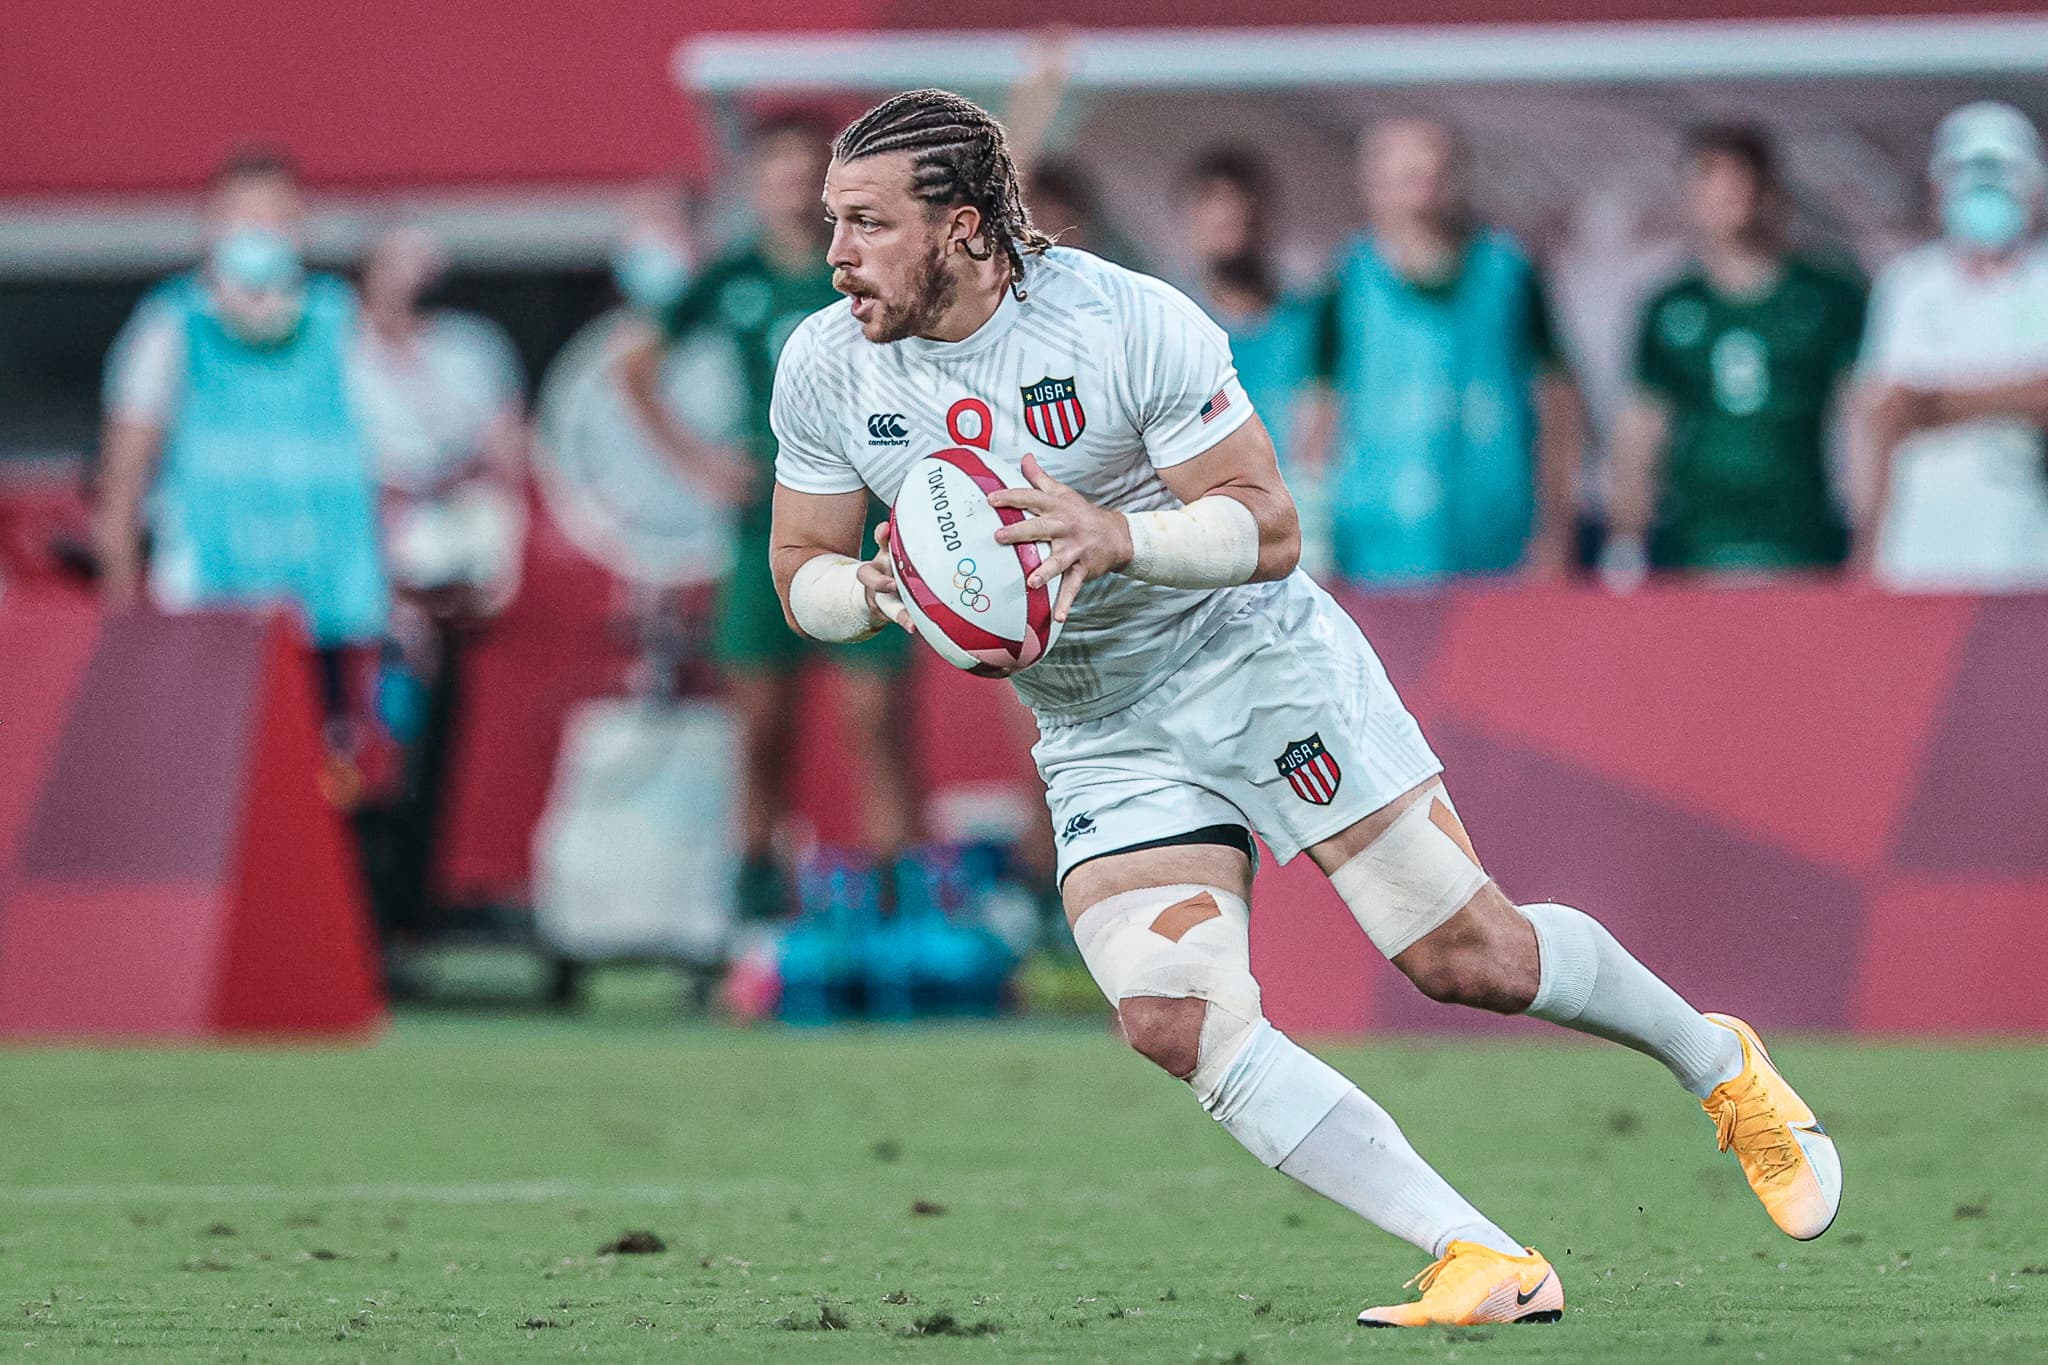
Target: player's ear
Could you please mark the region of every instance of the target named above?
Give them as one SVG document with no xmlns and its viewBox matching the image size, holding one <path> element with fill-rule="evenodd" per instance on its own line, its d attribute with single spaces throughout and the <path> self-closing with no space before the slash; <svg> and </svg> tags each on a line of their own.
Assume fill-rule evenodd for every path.
<svg viewBox="0 0 2048 1365">
<path fill-rule="evenodd" d="M 950 210 L 947 228 L 948 250 L 958 248 L 974 260 L 986 260 L 988 255 L 985 244 L 978 240 L 982 234 L 982 218 L 979 210 L 973 205 L 959 205 Z"/>
</svg>

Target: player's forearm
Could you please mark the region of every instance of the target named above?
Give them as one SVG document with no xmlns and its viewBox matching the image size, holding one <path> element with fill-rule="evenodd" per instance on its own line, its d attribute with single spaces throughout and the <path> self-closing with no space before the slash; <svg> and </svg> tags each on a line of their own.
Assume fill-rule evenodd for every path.
<svg viewBox="0 0 2048 1365">
<path fill-rule="evenodd" d="M 1299 563 L 1301 544 L 1298 512 L 1292 497 L 1282 484 L 1269 488 L 1251 485 L 1228 485 L 1214 490 L 1211 496 L 1227 497 L 1241 503 L 1251 511 L 1258 535 L 1255 567 L 1248 581 L 1273 581 L 1290 575 Z"/>
<path fill-rule="evenodd" d="M 1298 517 L 1286 490 L 1226 484 L 1182 507 L 1127 515 L 1132 553 L 1121 572 L 1144 581 L 1182 588 L 1214 588 L 1286 577 L 1298 563 L 1300 548 Z"/>
<path fill-rule="evenodd" d="M 871 636 L 883 621 L 864 585 L 858 583 L 859 559 L 867 506 L 866 491 L 840 494 L 807 494 L 778 483 L 774 487 L 768 564 L 787 623 L 799 634 L 828 643 L 842 643 Z"/>
</svg>

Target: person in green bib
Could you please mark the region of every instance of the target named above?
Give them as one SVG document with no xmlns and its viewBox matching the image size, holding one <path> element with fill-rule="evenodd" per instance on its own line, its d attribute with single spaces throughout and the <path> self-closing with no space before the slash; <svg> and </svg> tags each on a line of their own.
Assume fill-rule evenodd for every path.
<svg viewBox="0 0 2048 1365">
<path fill-rule="evenodd" d="M 1575 485 L 1583 444 L 1583 405 L 1561 353 L 1540 274 L 1515 239 L 1476 220 L 1465 197 L 1470 152 L 1453 128 L 1431 120 L 1400 117 L 1373 126 L 1361 141 L 1361 189 L 1370 225 L 1339 251 L 1321 325 L 1317 369 L 1329 392 L 1305 444 L 1313 460 L 1327 457 L 1336 575 L 1357 586 L 1400 587 L 1469 576 L 1523 573 L 1550 579 L 1568 570 L 1574 541 Z"/>
<path fill-rule="evenodd" d="M 665 299 L 635 300 L 646 318 L 639 334 L 623 350 L 619 377 L 632 406 L 695 487 L 733 506 L 736 531 L 733 564 L 717 598 L 711 646 L 741 726 L 744 758 L 742 805 L 743 868 L 740 892 L 743 912 L 770 918 L 787 907 L 787 889 L 773 856 L 774 833 L 789 811 L 786 775 L 801 671 L 823 650 L 787 626 L 769 571 L 769 527 L 776 441 L 768 420 L 774 371 L 788 335 L 811 313 L 841 300 L 825 258 L 828 232 L 818 198 L 832 130 L 799 113 L 759 123 L 750 133 L 745 173 L 757 226 Z M 886 863 L 901 855 L 917 834 L 913 785 L 890 694 L 908 664 L 910 636 L 889 630 L 864 643 L 834 651 L 842 733 L 855 761 L 864 837 L 870 852 Z M 680 421 L 661 392 L 661 368 L 668 349 L 709 335 L 727 346 L 738 387 L 742 437 L 729 447 L 706 442 Z M 887 511 L 874 502 L 868 536 Z"/>
<path fill-rule="evenodd" d="M 299 250 L 304 212 L 294 169 L 280 153 L 255 148 L 231 157 L 215 175 L 205 205 L 204 263 L 159 284 L 138 306 L 109 354 L 105 384 L 107 419 L 97 476 L 96 544 L 105 598 L 118 609 L 144 594 L 167 610 L 270 603 L 295 611 L 316 648 L 332 652 L 375 642 L 386 625 L 390 596 L 380 546 L 373 467 L 347 381 L 358 328 L 355 296 L 340 279 L 306 270 Z M 327 685 L 330 709 L 341 707 L 338 682 Z"/>
<path fill-rule="evenodd" d="M 1830 483 L 1825 432 L 1860 348 L 1866 293 L 1858 280 L 1787 249 L 1783 238 L 1784 197 L 1768 135 L 1745 125 L 1708 125 L 1688 133 L 1684 145 L 1685 206 L 1696 241 L 1697 260 L 1649 300 L 1641 315 L 1635 354 L 1635 390 L 1615 426 L 1602 578 L 1625 589 L 1652 567 L 1690 572 L 1765 574 L 1833 569 L 1845 560 L 1849 536 Z"/>
</svg>

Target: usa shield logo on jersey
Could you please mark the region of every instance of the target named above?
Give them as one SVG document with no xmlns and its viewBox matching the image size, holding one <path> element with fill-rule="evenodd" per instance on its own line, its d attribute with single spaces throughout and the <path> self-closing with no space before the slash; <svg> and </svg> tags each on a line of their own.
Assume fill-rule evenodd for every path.
<svg viewBox="0 0 2048 1365">
<path fill-rule="evenodd" d="M 1342 775 L 1340 767 L 1333 755 L 1328 753 L 1318 733 L 1290 743 L 1275 761 L 1279 773 L 1286 778 L 1296 795 L 1311 804 L 1328 805 L 1341 786 Z"/>
<path fill-rule="evenodd" d="M 1085 428 L 1085 414 L 1078 398 L 1073 376 L 1062 379 L 1046 377 L 1036 383 L 1022 387 L 1025 426 L 1037 440 L 1054 448 L 1066 448 L 1080 437 Z"/>
</svg>

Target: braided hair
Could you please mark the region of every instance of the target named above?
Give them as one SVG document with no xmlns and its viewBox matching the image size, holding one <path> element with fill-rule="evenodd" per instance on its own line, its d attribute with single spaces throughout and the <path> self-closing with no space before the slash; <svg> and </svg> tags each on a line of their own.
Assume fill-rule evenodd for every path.
<svg viewBox="0 0 2048 1365">
<path fill-rule="evenodd" d="M 833 159 L 845 163 L 873 155 L 912 153 L 912 195 L 931 207 L 971 204 L 980 213 L 983 249 L 976 252 L 971 239 L 963 247 L 974 260 L 986 260 L 1000 249 L 1011 268 L 1010 287 L 1020 301 L 1024 298 L 1023 255 L 1042 253 L 1055 242 L 1032 225 L 1002 124 L 973 101 L 941 89 L 927 88 L 900 93 L 874 107 L 841 132 L 833 146 Z"/>
</svg>

